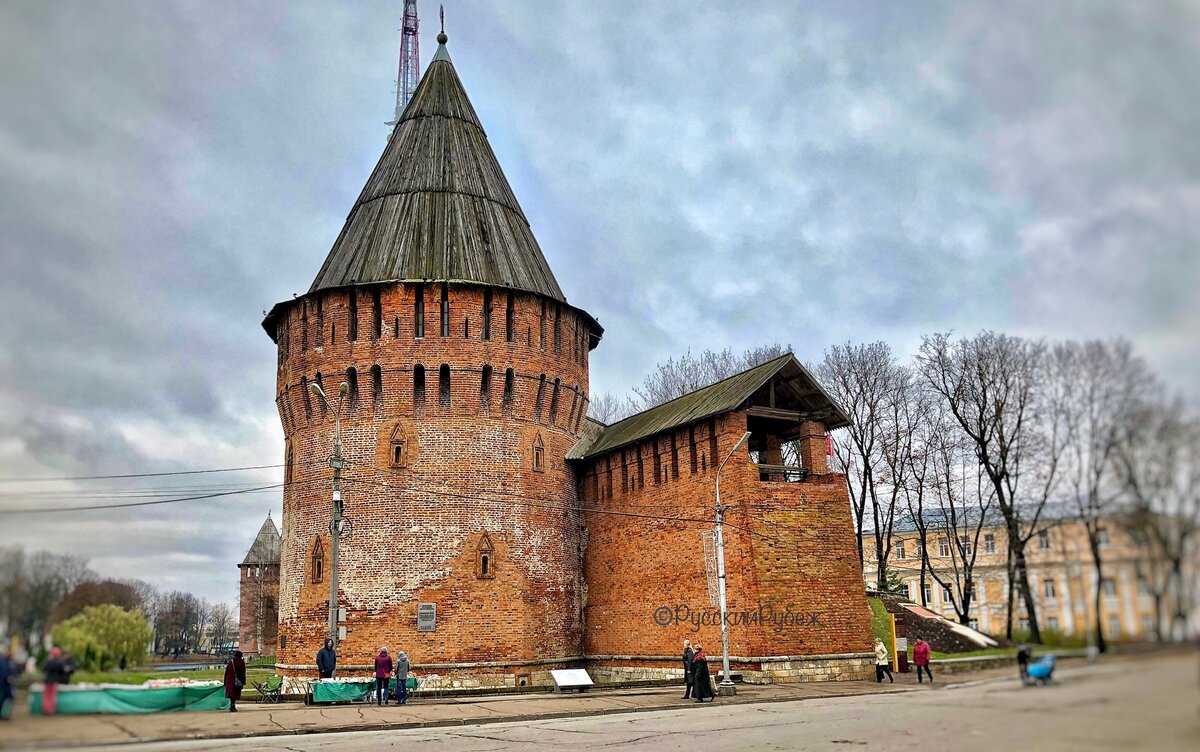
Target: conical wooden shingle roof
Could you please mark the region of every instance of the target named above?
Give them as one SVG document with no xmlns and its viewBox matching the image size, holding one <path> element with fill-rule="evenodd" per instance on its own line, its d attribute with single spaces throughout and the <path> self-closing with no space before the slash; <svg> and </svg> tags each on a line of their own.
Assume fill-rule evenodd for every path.
<svg viewBox="0 0 1200 752">
<path fill-rule="evenodd" d="M 499 165 L 444 45 L 440 45 L 321 269 L 308 292 L 345 286 L 395 281 L 457 281 L 481 283 L 532 292 L 566 302 Z"/>
<path fill-rule="evenodd" d="M 269 513 L 240 566 L 261 566 L 280 562 L 281 537 L 280 532 L 271 518 Z"/>
</svg>

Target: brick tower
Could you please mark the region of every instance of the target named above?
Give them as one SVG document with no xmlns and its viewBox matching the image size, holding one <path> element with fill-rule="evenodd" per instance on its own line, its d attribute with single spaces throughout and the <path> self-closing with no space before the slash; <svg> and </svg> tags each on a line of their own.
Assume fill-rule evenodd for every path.
<svg viewBox="0 0 1200 752">
<path fill-rule="evenodd" d="M 308 293 L 275 306 L 262 324 L 278 347 L 277 403 L 287 445 L 281 559 L 277 664 L 284 676 L 314 676 L 314 656 L 327 633 L 331 455 L 335 416 L 308 388 L 311 381 L 322 385 L 336 409 L 338 384 L 350 385 L 341 410 L 345 526 L 340 545 L 339 607 L 346 610 L 338 668 L 361 674 L 381 645 L 406 650 L 413 662 L 469 686 L 544 683 L 549 670 L 577 662 L 582 650 L 582 567 L 576 477 L 563 458 L 578 439 L 588 404 L 588 358 L 603 330 L 589 314 L 568 304 L 486 139 L 440 35 L 438 49 Z M 437 617 L 418 630 L 418 604 L 434 604 Z"/>
</svg>

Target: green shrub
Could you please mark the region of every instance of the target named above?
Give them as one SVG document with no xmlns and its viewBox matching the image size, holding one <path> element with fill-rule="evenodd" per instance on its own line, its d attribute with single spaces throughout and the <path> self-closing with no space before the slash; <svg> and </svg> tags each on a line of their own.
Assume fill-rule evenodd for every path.
<svg viewBox="0 0 1200 752">
<path fill-rule="evenodd" d="M 103 671 L 124 664 L 140 661 L 145 657 L 152 635 L 151 627 L 139 610 L 128 611 L 112 604 L 85 607 L 82 612 L 56 625 L 53 634 L 54 644 L 69 652 L 83 669 L 94 671 Z"/>
</svg>

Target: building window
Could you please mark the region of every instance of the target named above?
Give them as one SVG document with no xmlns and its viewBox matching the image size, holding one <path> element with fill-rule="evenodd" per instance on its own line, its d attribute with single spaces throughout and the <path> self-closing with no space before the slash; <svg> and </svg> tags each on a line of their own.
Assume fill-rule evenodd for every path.
<svg viewBox="0 0 1200 752">
<path fill-rule="evenodd" d="M 357 291 L 353 288 L 348 291 L 348 315 L 349 317 L 347 330 L 348 336 L 348 341 L 357 341 L 358 318 L 357 295 Z"/>
<path fill-rule="evenodd" d="M 1050 548 L 1049 530 L 1043 530 L 1038 532 L 1038 546 L 1039 550 L 1049 550 Z"/>
<path fill-rule="evenodd" d="M 1028 617 L 1021 617 L 1018 621 L 1018 629 L 1024 632 L 1029 630 L 1030 624 Z"/>
<path fill-rule="evenodd" d="M 1111 578 L 1103 578 L 1101 581 L 1101 589 L 1104 595 L 1108 597 L 1116 597 L 1117 595 L 1116 581 Z"/>
<path fill-rule="evenodd" d="M 313 584 L 319 584 L 323 581 L 324 567 L 324 559 L 323 548 L 319 537 L 317 537 L 314 542 L 310 557 L 310 582 Z"/>
<path fill-rule="evenodd" d="M 541 302 L 541 307 L 539 325 L 539 346 L 543 353 L 546 349 L 546 331 L 547 309 L 546 301 L 543 299 Z"/>
<path fill-rule="evenodd" d="M 544 472 L 545 468 L 544 451 L 544 446 L 541 434 L 538 433 L 535 438 L 532 453 L 532 469 L 536 472 Z"/>
<path fill-rule="evenodd" d="M 1110 616 L 1108 619 L 1108 633 L 1109 638 L 1114 639 L 1119 638 L 1121 633 L 1119 616 Z"/>
<path fill-rule="evenodd" d="M 938 540 L 938 552 L 939 557 L 946 557 L 950 555 L 949 543 L 947 538 L 941 536 Z"/>
<path fill-rule="evenodd" d="M 561 354 L 562 337 L 561 334 L 561 307 L 555 306 L 553 329 L 553 350 L 556 355 Z"/>
<path fill-rule="evenodd" d="M 953 595 L 952 586 L 943 584 L 942 587 L 942 598 L 943 602 L 948 604 L 953 602 Z"/>
<path fill-rule="evenodd" d="M 505 373 L 505 379 L 502 398 L 502 408 L 506 413 L 510 413 L 512 409 L 514 396 L 514 369 L 508 368 Z"/>
<path fill-rule="evenodd" d="M 1043 584 L 1043 591 L 1046 599 L 1056 599 L 1056 585 L 1054 579 L 1046 579 Z"/>
<path fill-rule="evenodd" d="M 482 370 L 480 385 L 480 404 L 481 408 L 486 410 L 489 406 L 490 402 L 490 387 L 492 376 L 492 367 L 485 364 Z"/>
<path fill-rule="evenodd" d="M 551 426 L 555 424 L 558 410 L 560 391 L 560 379 L 556 378 L 553 383 L 553 387 L 550 404 L 548 418 L 548 422 Z"/>
<path fill-rule="evenodd" d="M 906 547 L 904 541 L 899 541 L 896 546 L 896 557 L 898 560 L 902 560 L 906 559 Z"/>
<path fill-rule="evenodd" d="M 637 489 L 640 490 L 644 488 L 644 469 L 642 453 L 642 445 L 638 444 L 635 448 L 636 454 L 636 477 Z"/>
<path fill-rule="evenodd" d="M 1096 530 L 1096 537 L 1097 545 L 1101 547 L 1109 545 L 1109 534 L 1107 528 L 1101 527 Z"/>
<path fill-rule="evenodd" d="M 1146 596 L 1151 594 L 1147 579 L 1142 575 L 1138 575 L 1137 580 L 1137 587 L 1139 595 Z"/>
<path fill-rule="evenodd" d="M 406 467 L 407 457 L 405 436 L 401 426 L 396 426 L 389 439 L 389 463 L 392 468 L 402 469 Z"/>
<path fill-rule="evenodd" d="M 1049 630 L 1053 632 L 1059 632 L 1059 621 L 1057 617 L 1049 617 L 1047 621 L 1047 625 Z"/>
<path fill-rule="evenodd" d="M 359 388 L 356 368 L 351 367 L 347 369 L 346 376 L 348 388 L 348 410 L 355 411 L 358 409 L 360 401 Z"/>
<path fill-rule="evenodd" d="M 425 370 L 422 364 L 415 364 L 413 370 L 413 396 L 414 410 L 419 412 L 423 409 L 425 401 Z"/>
<path fill-rule="evenodd" d="M 964 557 L 969 557 L 972 553 L 972 539 L 968 536 L 961 536 L 959 540 L 962 552 Z"/>
<path fill-rule="evenodd" d="M 376 287 L 372 289 L 372 338 L 377 340 L 382 338 L 382 309 L 381 292 L 380 288 Z"/>
<path fill-rule="evenodd" d="M 488 534 L 484 533 L 477 548 L 477 559 L 478 563 L 477 572 L 477 576 L 482 579 L 490 579 L 495 577 L 495 560 L 494 547 Z"/>
<path fill-rule="evenodd" d="M 931 583 L 926 582 L 922 587 L 923 604 L 928 604 L 932 603 L 932 588 Z"/>
<path fill-rule="evenodd" d="M 423 338 L 425 335 L 425 317 L 424 294 L 424 285 L 416 285 L 414 292 L 414 338 Z"/>
<path fill-rule="evenodd" d="M 972 616 L 969 620 L 969 627 L 974 630 L 979 630 L 979 620 Z"/>
<path fill-rule="evenodd" d="M 442 337 L 450 337 L 450 305 L 448 295 L 448 284 L 443 284 L 441 292 L 440 313 L 440 332 Z"/>
<path fill-rule="evenodd" d="M 383 388 L 382 371 L 380 366 L 377 364 L 371 367 L 371 374 L 373 398 L 373 411 L 375 416 L 378 417 L 382 414 L 383 398 Z"/>
<path fill-rule="evenodd" d="M 1147 639 L 1156 639 L 1157 635 L 1154 626 L 1154 622 L 1152 617 L 1144 614 L 1141 618 L 1143 636 Z"/>
<path fill-rule="evenodd" d="M 482 340 L 491 340 L 492 290 L 485 290 L 483 297 L 482 322 Z"/>
<path fill-rule="evenodd" d="M 996 552 L 995 537 L 993 533 L 986 533 L 984 536 L 984 549 L 986 554 L 993 554 Z"/>
<path fill-rule="evenodd" d="M 544 373 L 540 375 L 540 378 L 535 401 L 534 412 L 534 420 L 540 423 L 542 415 L 542 409 L 546 384 L 546 377 Z"/>
<path fill-rule="evenodd" d="M 508 292 L 506 297 L 505 326 L 506 342 L 514 342 L 514 323 L 515 318 L 514 311 L 514 297 L 512 292 Z"/>
<path fill-rule="evenodd" d="M 442 364 L 439 369 L 439 406 L 443 409 L 449 409 L 451 405 L 451 394 L 450 371 L 448 364 Z"/>
</svg>

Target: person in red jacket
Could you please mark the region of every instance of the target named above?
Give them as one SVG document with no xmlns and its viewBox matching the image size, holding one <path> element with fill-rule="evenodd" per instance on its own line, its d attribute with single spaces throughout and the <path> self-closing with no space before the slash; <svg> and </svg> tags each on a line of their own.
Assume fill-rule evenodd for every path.
<svg viewBox="0 0 1200 752">
<path fill-rule="evenodd" d="M 386 647 L 381 647 L 379 654 L 375 657 L 375 670 L 377 706 L 386 704 L 389 696 L 389 690 L 390 678 L 393 668 L 393 662 Z"/>
<path fill-rule="evenodd" d="M 240 650 L 235 650 L 225 666 L 224 682 L 225 695 L 230 701 L 229 712 L 238 712 L 236 703 L 240 698 L 246 682 L 246 669 L 243 654 Z"/>
<path fill-rule="evenodd" d="M 913 656 L 913 662 L 917 668 L 918 680 L 920 684 L 923 680 L 922 677 L 922 671 L 927 675 L 931 683 L 934 681 L 929 667 L 930 659 L 930 645 L 923 639 L 918 637 L 914 643 Z"/>
</svg>

